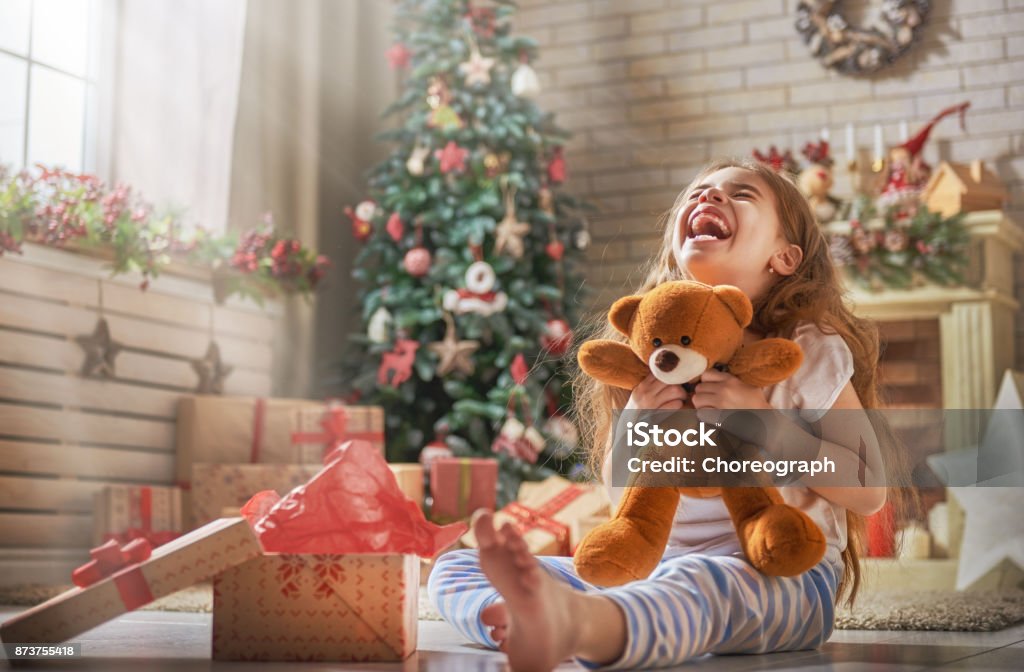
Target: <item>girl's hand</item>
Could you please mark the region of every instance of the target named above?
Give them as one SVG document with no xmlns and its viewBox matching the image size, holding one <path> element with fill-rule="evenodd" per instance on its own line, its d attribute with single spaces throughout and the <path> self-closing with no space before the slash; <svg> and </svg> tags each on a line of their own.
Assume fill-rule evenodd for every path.
<svg viewBox="0 0 1024 672">
<path fill-rule="evenodd" d="M 743 382 L 733 375 L 709 368 L 701 377 L 700 381 L 695 388 L 692 397 L 693 406 L 698 409 L 755 410 L 759 409 L 764 410 L 772 408 L 767 401 L 761 388 L 756 387 Z"/>
<path fill-rule="evenodd" d="M 681 385 L 672 385 L 661 382 L 651 373 L 646 378 L 634 388 L 624 410 L 678 410 L 683 408 L 688 396 L 686 392 Z"/>
</svg>

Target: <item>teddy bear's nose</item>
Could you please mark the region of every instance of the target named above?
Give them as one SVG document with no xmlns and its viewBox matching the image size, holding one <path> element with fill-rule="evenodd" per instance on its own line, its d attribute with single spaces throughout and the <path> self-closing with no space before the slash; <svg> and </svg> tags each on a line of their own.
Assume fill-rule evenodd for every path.
<svg viewBox="0 0 1024 672">
<path fill-rule="evenodd" d="M 680 360 L 678 356 L 671 351 L 665 350 L 658 354 L 655 359 L 655 365 L 661 370 L 665 372 L 669 372 L 675 369 Z"/>
</svg>

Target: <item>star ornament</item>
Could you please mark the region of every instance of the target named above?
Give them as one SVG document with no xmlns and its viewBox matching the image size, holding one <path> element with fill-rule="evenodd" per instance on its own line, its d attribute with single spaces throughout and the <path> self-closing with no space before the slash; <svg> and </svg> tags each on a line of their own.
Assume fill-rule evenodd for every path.
<svg viewBox="0 0 1024 672">
<path fill-rule="evenodd" d="M 471 54 L 470 60 L 459 65 L 459 71 L 464 77 L 465 84 L 472 86 L 477 85 L 484 86 L 490 83 L 491 79 L 490 71 L 493 67 L 496 59 L 484 57 L 479 51 L 474 50 Z"/>
<path fill-rule="evenodd" d="M 192 369 L 198 374 L 199 381 L 195 391 L 200 394 L 223 394 L 224 379 L 232 372 L 233 367 L 225 365 L 222 360 L 217 342 L 211 342 L 204 357 L 191 360 Z"/>
<path fill-rule="evenodd" d="M 439 362 L 436 371 L 438 375 L 443 376 L 453 371 L 471 375 L 474 370 L 475 366 L 471 356 L 480 346 L 480 342 L 473 340 L 458 340 L 456 334 L 454 323 L 451 317 L 445 313 L 446 330 L 443 340 L 428 344 L 428 349 L 439 357 Z"/>
<path fill-rule="evenodd" d="M 513 209 L 498 224 L 495 230 L 496 238 L 495 251 L 499 253 L 504 252 L 517 259 L 522 258 L 525 252 L 525 247 L 523 238 L 531 229 L 530 224 L 518 220 Z"/>
<path fill-rule="evenodd" d="M 108 324 L 104 318 L 99 318 L 92 334 L 76 336 L 75 341 L 83 350 L 86 355 L 79 373 L 83 376 L 93 378 L 112 378 L 115 374 L 115 358 L 122 348 L 121 345 L 112 340 Z"/>
<path fill-rule="evenodd" d="M 445 174 L 456 171 L 461 171 L 465 170 L 465 162 L 470 150 L 461 148 L 453 141 L 449 141 L 444 148 L 435 151 L 435 157 L 439 160 L 441 172 Z"/>
</svg>

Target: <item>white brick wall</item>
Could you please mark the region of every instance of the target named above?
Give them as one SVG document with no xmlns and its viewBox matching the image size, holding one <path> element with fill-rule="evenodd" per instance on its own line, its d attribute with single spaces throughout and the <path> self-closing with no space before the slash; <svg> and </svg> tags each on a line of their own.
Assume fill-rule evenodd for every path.
<svg viewBox="0 0 1024 672">
<path fill-rule="evenodd" d="M 796 0 L 521 0 L 516 30 L 539 40 L 541 57 L 535 65 L 547 87 L 539 104 L 558 113 L 557 121 L 576 134 L 567 157 L 572 191 L 599 201 L 604 211 L 594 219 L 589 284 L 601 290 L 594 307 L 602 307 L 640 280 L 637 266 L 648 259 L 660 243 L 654 223 L 701 164 L 723 155 L 745 155 L 774 143 L 795 151 L 828 125 L 838 154 L 842 152 L 843 125 L 850 121 L 858 127 L 858 145 L 869 152 L 872 126 L 881 122 L 888 141 L 896 141 L 900 121 L 907 121 L 912 134 L 942 107 L 970 99 L 966 134 L 952 118 L 935 127 L 923 156 L 934 165 L 940 160 L 986 159 L 998 172 L 1011 191 L 1010 214 L 1024 224 L 1024 0 L 948 0 L 935 4 L 919 45 L 892 66 L 871 77 L 853 78 L 831 73 L 810 57 L 793 25 Z M 1018 319 L 1018 362 L 1024 363 L 1024 319 Z M 847 196 L 849 179 L 839 174 L 835 191 Z M 1024 298 L 1024 264 L 1018 264 L 1018 295 Z M 852 5 L 864 16 L 876 2 L 861 1 Z"/>
</svg>

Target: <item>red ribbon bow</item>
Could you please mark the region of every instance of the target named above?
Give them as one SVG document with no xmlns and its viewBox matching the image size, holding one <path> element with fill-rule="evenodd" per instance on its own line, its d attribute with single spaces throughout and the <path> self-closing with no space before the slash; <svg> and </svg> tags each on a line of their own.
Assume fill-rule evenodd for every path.
<svg viewBox="0 0 1024 672">
<path fill-rule="evenodd" d="M 124 605 L 127 610 L 133 610 L 153 601 L 154 597 L 139 565 L 150 557 L 152 548 L 148 540 L 140 538 L 132 541 L 122 547 L 112 540 L 90 550 L 92 560 L 73 571 L 72 578 L 75 585 L 81 588 L 85 588 L 107 577 L 111 577 Z"/>
<path fill-rule="evenodd" d="M 348 440 L 363 440 L 373 442 L 383 441 L 383 433 L 375 431 L 353 432 L 347 432 L 347 414 L 345 406 L 338 405 L 330 407 L 325 411 L 320 423 L 324 431 L 319 433 L 315 432 L 292 432 L 291 437 L 292 443 L 324 443 L 323 459 L 327 463 L 327 457 L 338 447 Z"/>
</svg>

